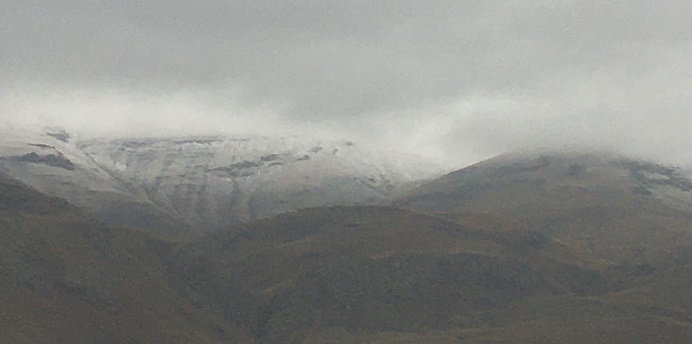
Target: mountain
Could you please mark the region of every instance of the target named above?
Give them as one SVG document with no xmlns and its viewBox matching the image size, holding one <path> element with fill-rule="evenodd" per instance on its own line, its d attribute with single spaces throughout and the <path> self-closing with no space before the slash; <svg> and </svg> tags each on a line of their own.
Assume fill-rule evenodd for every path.
<svg viewBox="0 0 692 344">
<path fill-rule="evenodd" d="M 692 263 L 689 259 L 685 175 L 679 170 L 640 161 L 600 155 L 503 156 L 398 193 L 389 206 L 322 206 L 240 223 L 180 243 L 166 240 L 148 230 L 105 223 L 94 218 L 88 207 L 78 208 L 63 199 L 43 194 L 9 176 L 0 175 L 0 342 L 23 343 L 364 343 L 460 343 L 686 343 L 692 334 Z M 25 178 L 52 178 L 64 169 L 63 180 L 73 180 L 77 169 L 118 183 L 122 178 L 92 152 L 79 159 L 80 147 L 74 155 L 55 141 L 56 149 L 20 154 L 25 145 L 2 161 L 7 170 L 26 168 Z M 153 209 L 167 215 L 171 210 L 154 202 L 154 197 L 144 192 Z M 122 185 L 137 187 L 136 182 L 124 181 Z M 184 222 L 184 218 L 171 216 L 172 221 Z M 262 171 L 277 167 L 261 165 Z"/>
<path fill-rule="evenodd" d="M 142 228 L 172 237 L 183 237 L 224 228 L 232 224 L 304 208 L 320 206 L 369 204 L 379 201 L 419 180 L 430 176 L 438 169 L 414 157 L 365 149 L 350 141 L 329 142 L 290 137 L 285 138 L 216 136 L 210 137 L 104 140 L 77 140 L 61 129 L 50 129 L 44 132 L 6 129 L 0 143 L 0 170 L 9 175 L 50 195 L 62 198 L 89 211 L 104 221 Z"/>
<path fill-rule="evenodd" d="M 103 168 L 77 146 L 74 138 L 62 129 L 49 129 L 45 132 L 5 127 L 0 138 L 0 171 L 21 182 L 49 195 L 67 200 L 74 205 L 87 210 L 98 218 L 107 222 L 144 228 L 150 231 L 172 235 L 181 235 L 190 231 L 189 227 L 177 217 L 151 202 L 144 190 Z"/>
<path fill-rule="evenodd" d="M 164 258 L 172 249 L 170 245 L 142 232 L 128 228 L 110 226 L 93 219 L 64 200 L 42 194 L 0 174 L 0 313 L 0 343 L 211 343 L 250 342 L 248 337 L 223 318 L 196 308 L 189 300 L 182 298 L 169 277 L 169 269 Z"/>
<path fill-rule="evenodd" d="M 527 228 L 572 247 L 616 263 L 648 264 L 655 265 L 692 261 L 692 231 L 689 226 L 692 221 L 692 181 L 684 171 L 668 166 L 607 154 L 554 153 L 550 154 L 517 154 L 500 156 L 440 177 L 393 199 L 390 205 L 440 214 L 453 218 L 466 219 L 473 216 L 488 216 L 497 219 L 499 229 Z"/>
<path fill-rule="evenodd" d="M 245 221 L 309 207 L 372 203 L 386 197 L 402 186 L 429 176 L 435 171 L 415 158 L 398 154 L 370 151 L 351 142 L 325 142 L 293 137 L 281 138 L 255 137 L 208 137 L 202 138 L 95 141 L 82 142 L 79 147 L 105 169 L 144 188 L 154 203 L 170 209 L 190 223 L 221 228 L 237 220 Z"/>
<path fill-rule="evenodd" d="M 587 255 L 534 232 L 513 232 L 498 235 L 466 226 L 445 218 L 400 209 L 376 207 L 338 207 L 311 209 L 254 222 L 232 231 L 218 233 L 184 246 L 176 261 L 185 286 L 185 295 L 215 312 L 239 319 L 237 323 L 259 343 L 399 343 L 404 342 L 467 343 L 584 343 L 588 342 L 617 343 L 650 342 L 683 343 L 692 331 L 688 290 L 692 285 L 690 264 L 680 266 L 675 276 L 672 270 L 632 274 L 613 267 L 597 257 Z M 669 291 L 670 295 L 656 295 L 661 290 Z"/>
</svg>

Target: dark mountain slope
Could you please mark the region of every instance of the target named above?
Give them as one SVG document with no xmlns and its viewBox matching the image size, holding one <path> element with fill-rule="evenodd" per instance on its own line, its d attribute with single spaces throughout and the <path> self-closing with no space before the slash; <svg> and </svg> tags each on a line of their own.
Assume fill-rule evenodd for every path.
<svg viewBox="0 0 692 344">
<path fill-rule="evenodd" d="M 179 295 L 169 283 L 166 267 L 160 257 L 171 249 L 166 244 L 134 230 L 106 226 L 85 216 L 65 201 L 43 195 L 5 177 L 0 177 L 0 307 L 0 343 L 219 343 L 242 341 L 242 333 L 219 319 L 200 311 Z"/>
<path fill-rule="evenodd" d="M 364 207 L 311 209 L 252 223 L 242 229 L 217 235 L 187 246 L 178 258 L 187 292 L 192 298 L 227 317 L 244 319 L 238 323 L 262 343 L 309 342 L 338 341 L 333 336 L 348 338 L 354 343 L 382 338 L 383 342 L 401 342 L 419 335 L 425 338 L 467 333 L 470 342 L 486 342 L 480 339 L 487 335 L 505 342 L 509 332 L 527 325 L 514 316 L 521 313 L 529 322 L 535 309 L 527 306 L 530 300 L 537 300 L 536 307 L 546 306 L 553 310 L 579 303 L 587 305 L 571 314 L 575 320 L 584 315 L 591 321 L 600 321 L 605 306 L 593 304 L 590 299 L 622 290 L 622 286 L 613 287 L 609 270 L 600 260 L 581 257 L 567 247 L 534 233 L 515 232 L 512 237 L 495 236 L 440 218 L 413 212 L 388 208 Z M 557 314 L 547 312 L 539 320 L 549 320 Z M 652 315 L 632 313 L 638 319 L 649 319 Z M 607 315 L 617 318 L 624 314 L 612 312 Z M 630 323 L 614 329 L 629 329 Z M 570 331 L 584 324 L 576 322 Z M 597 315 L 588 314 L 595 309 Z"/>
</svg>

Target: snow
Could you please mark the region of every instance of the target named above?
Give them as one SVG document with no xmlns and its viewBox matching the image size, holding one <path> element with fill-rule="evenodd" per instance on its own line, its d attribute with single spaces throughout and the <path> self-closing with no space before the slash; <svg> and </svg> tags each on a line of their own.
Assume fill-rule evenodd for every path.
<svg viewBox="0 0 692 344">
<path fill-rule="evenodd" d="M 296 137 L 228 136 L 196 137 L 181 137 L 162 139 L 79 140 L 74 138 L 63 142 L 64 134 L 15 130 L 5 130 L 0 141 L 0 166 L 4 172 L 42 191 L 65 199 L 80 206 L 89 207 L 100 195 L 113 194 L 138 202 L 150 203 L 193 225 L 211 228 L 308 207 L 331 205 L 350 205 L 376 202 L 410 183 L 437 175 L 439 168 L 419 157 L 391 152 L 383 152 L 364 148 L 353 142 L 314 140 Z M 77 167 L 72 171 L 41 164 L 19 161 L 15 158 L 33 152 L 42 155 L 62 155 Z"/>
</svg>

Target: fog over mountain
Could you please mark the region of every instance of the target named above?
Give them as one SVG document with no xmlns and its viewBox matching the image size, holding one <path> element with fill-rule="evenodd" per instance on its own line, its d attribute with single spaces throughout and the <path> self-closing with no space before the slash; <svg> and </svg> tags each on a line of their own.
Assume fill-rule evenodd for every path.
<svg viewBox="0 0 692 344">
<path fill-rule="evenodd" d="M 502 152 L 520 147 L 582 146 L 623 151 L 680 164 L 691 163 L 686 151 L 692 140 L 691 104 L 692 5 L 686 2 L 620 1 L 408 1 L 158 1 L 58 1 L 36 0 L 9 2 L 0 6 L 0 121 L 4 124 L 60 125 L 80 136 L 152 136 L 228 132 L 264 134 L 285 133 L 355 140 L 386 148 L 423 154 L 456 168 Z"/>
<path fill-rule="evenodd" d="M 692 335 L 692 168 L 692 22 L 692 2 L 628 0 L 428 0 L 138 0 L 20 0 L 0 3 L 0 343 L 245 343 L 249 344 L 314 343 L 688 343 Z"/>
</svg>

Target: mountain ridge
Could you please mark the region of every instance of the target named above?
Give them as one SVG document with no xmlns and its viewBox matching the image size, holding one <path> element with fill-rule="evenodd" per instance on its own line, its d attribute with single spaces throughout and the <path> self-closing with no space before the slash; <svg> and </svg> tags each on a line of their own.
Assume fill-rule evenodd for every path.
<svg viewBox="0 0 692 344">
<path fill-rule="evenodd" d="M 0 172 L 0 260 L 0 296 L 5 312 L 0 312 L 0 338 L 16 342 L 51 343 L 57 340 L 77 343 L 116 342 L 360 343 L 365 342 L 573 343 L 596 342 L 623 343 L 650 342 L 684 343 L 692 332 L 689 297 L 692 260 L 689 236 L 692 217 L 682 203 L 661 201 L 655 193 L 668 197 L 670 188 L 684 194 L 685 184 L 665 166 L 620 163 L 591 166 L 587 161 L 536 156 L 513 163 L 501 162 L 447 175 L 400 195 L 391 206 L 324 206 L 291 211 L 174 242 L 136 228 L 104 224 L 61 198 L 47 196 Z M 63 168 L 30 161 L 19 165 L 41 171 L 72 173 Z M 650 193 L 636 191 L 642 184 Z M 133 210 L 122 209 L 123 217 Z"/>
<path fill-rule="evenodd" d="M 350 141 L 324 141 L 290 137 L 271 138 L 267 137 L 208 136 L 102 140 L 98 139 L 76 140 L 63 130 L 53 129 L 44 133 L 30 132 L 8 133 L 0 144 L 0 170 L 46 193 L 63 198 L 92 212 L 102 219 L 153 230 L 160 233 L 197 234 L 220 229 L 232 224 L 303 208 L 325 205 L 351 205 L 373 203 L 434 174 L 438 168 L 430 164 L 420 164 L 420 159 L 398 154 L 369 150 Z"/>
<path fill-rule="evenodd" d="M 620 261 L 625 260 L 664 261 L 668 259 L 688 259 L 686 252 L 692 242 L 692 233 L 687 226 L 692 220 L 692 196 L 691 181 L 684 171 L 663 165 L 615 156 L 584 154 L 577 156 L 531 154 L 527 155 L 508 155 L 490 159 L 435 179 L 412 191 L 396 196 L 389 204 L 393 206 L 445 214 L 489 214 L 594 252 L 609 260 Z M 642 251 L 640 247 L 629 247 L 627 242 L 636 243 L 650 242 L 649 248 Z M 658 253 L 657 247 L 664 247 L 669 256 Z"/>
</svg>

